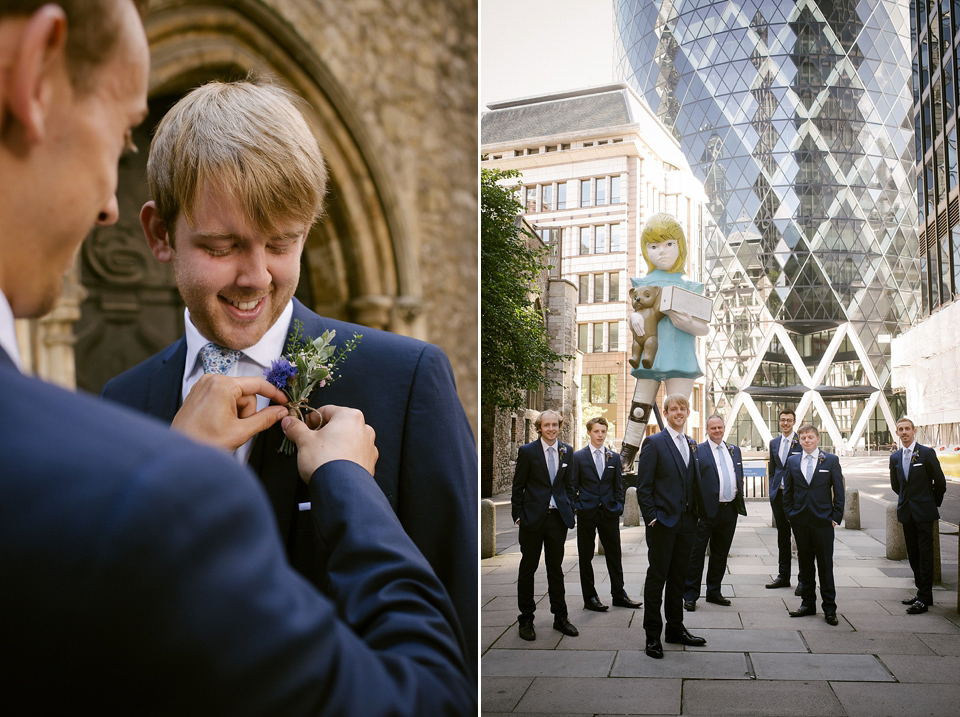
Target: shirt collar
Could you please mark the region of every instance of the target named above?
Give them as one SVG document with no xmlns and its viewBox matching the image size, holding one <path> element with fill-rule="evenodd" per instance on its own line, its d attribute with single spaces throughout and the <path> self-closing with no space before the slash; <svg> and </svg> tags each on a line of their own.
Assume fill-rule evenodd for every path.
<svg viewBox="0 0 960 717">
<path fill-rule="evenodd" d="M 809 455 L 813 456 L 814 458 L 818 458 L 820 453 L 820 451 L 819 447 L 817 448 L 816 448 L 814 452 L 810 454 L 807 454 L 806 451 L 803 451 L 803 457 L 805 458 Z"/>
<path fill-rule="evenodd" d="M 0 347 L 7 353 L 18 369 L 22 371 L 22 359 L 19 350 L 16 334 L 16 330 L 15 319 L 10 304 L 1 290 L 0 292 Z"/>
<path fill-rule="evenodd" d="M 559 439 L 555 440 L 552 446 L 546 442 L 546 440 L 541 437 L 540 441 L 544 451 L 551 447 L 556 448 L 559 452 Z"/>
<path fill-rule="evenodd" d="M 905 450 L 915 451 L 916 442 L 915 440 L 914 442 L 909 445 L 904 445 L 903 448 Z"/>
<path fill-rule="evenodd" d="M 710 444 L 712 449 L 715 449 L 720 448 L 725 446 L 724 442 L 722 440 L 719 444 L 714 442 L 710 439 L 708 437 L 708 441 Z"/>
<path fill-rule="evenodd" d="M 790 436 L 785 436 L 781 435 L 782 440 L 785 440 L 792 443 L 793 440 L 795 436 L 795 432 L 791 432 Z"/>
<path fill-rule="evenodd" d="M 684 434 L 674 430 L 671 426 L 667 425 L 666 429 L 670 434 L 673 441 L 676 442 L 677 436 L 683 436 Z"/>
<path fill-rule="evenodd" d="M 284 309 L 280 316 L 257 343 L 241 351 L 243 355 L 264 369 L 268 368 L 273 361 L 279 358 L 283 353 L 290 323 L 292 319 L 293 305 L 291 300 Z M 210 340 L 202 335 L 191 320 L 189 309 L 185 309 L 185 335 L 187 343 L 186 366 L 188 371 L 196 365 L 200 351 Z"/>
</svg>

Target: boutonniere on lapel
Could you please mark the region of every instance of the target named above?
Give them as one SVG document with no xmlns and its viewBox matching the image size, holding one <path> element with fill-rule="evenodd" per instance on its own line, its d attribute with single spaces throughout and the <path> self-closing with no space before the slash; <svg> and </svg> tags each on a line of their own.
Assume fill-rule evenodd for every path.
<svg viewBox="0 0 960 717">
<path fill-rule="evenodd" d="M 565 461 L 567 453 L 566 445 L 560 444 L 558 451 L 561 467 L 565 465 Z"/>
<path fill-rule="evenodd" d="M 695 461 L 698 461 L 697 454 L 697 445 L 695 441 L 691 437 L 684 435 L 689 447 L 690 455 L 693 457 Z"/>
<path fill-rule="evenodd" d="M 799 438 L 795 436 L 791 444 L 791 446 L 789 452 L 794 452 L 796 448 L 800 448 Z"/>
<path fill-rule="evenodd" d="M 913 450 L 911 457 L 910 466 L 918 465 L 920 462 L 918 452 L 917 450 Z"/>
<path fill-rule="evenodd" d="M 818 455 L 818 465 L 822 465 L 824 462 L 825 458 L 824 454 L 821 450 Z"/>
<path fill-rule="evenodd" d="M 293 329 L 284 354 L 264 371 L 265 380 L 286 393 L 290 400 L 286 405 L 290 415 L 302 420 L 305 414 L 310 412 L 319 413 L 307 403 L 314 388 L 321 388 L 341 377 L 333 372 L 336 367 L 360 342 L 361 335 L 357 333 L 338 350 L 331 343 L 337 333 L 333 330 L 326 331 L 315 340 L 303 336 L 303 322 L 296 318 L 293 323 Z M 285 437 L 278 452 L 291 456 L 295 451 L 295 445 Z"/>
<path fill-rule="evenodd" d="M 732 459 L 734 456 L 734 446 L 730 444 L 726 443 L 728 444 L 725 444 L 729 454 Z"/>
</svg>

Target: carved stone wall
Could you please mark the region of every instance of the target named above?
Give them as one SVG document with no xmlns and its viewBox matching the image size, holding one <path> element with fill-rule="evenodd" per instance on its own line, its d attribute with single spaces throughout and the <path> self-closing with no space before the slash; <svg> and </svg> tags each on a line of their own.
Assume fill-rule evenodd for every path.
<svg viewBox="0 0 960 717">
<path fill-rule="evenodd" d="M 473 0 L 356 0 L 347 4 L 330 0 L 153 0 L 145 22 L 151 49 L 151 116 L 138 133 L 141 151 L 121 167 L 121 222 L 115 227 L 95 230 L 83 247 L 76 270 L 88 295 L 67 295 L 51 319 L 19 329 L 30 341 L 27 367 L 52 380 L 72 385 L 70 326 L 82 300 L 82 314 L 73 330 L 77 337 L 76 382 L 94 392 L 109 377 L 145 358 L 177 337 L 182 329 L 182 307 L 168 269 L 152 260 L 136 219 L 146 193 L 143 172 L 150 130 L 172 101 L 202 81 L 243 77 L 250 71 L 287 85 L 306 100 L 304 111 L 322 146 L 332 174 L 327 214 L 309 235 L 299 296 L 322 314 L 415 336 L 439 344 L 451 359 L 460 397 L 475 430 L 477 425 L 477 156 L 476 89 L 477 11 Z"/>
</svg>

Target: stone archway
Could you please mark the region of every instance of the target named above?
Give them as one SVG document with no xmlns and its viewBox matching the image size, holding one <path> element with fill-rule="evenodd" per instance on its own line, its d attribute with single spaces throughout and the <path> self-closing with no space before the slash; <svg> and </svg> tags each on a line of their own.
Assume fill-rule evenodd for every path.
<svg viewBox="0 0 960 717">
<path fill-rule="evenodd" d="M 239 79 L 251 74 L 284 84 L 306 101 L 301 109 L 322 146 L 331 174 L 327 213 L 311 231 L 305 252 L 299 297 L 319 313 L 409 335 L 421 334 L 419 274 L 399 207 L 381 168 L 363 135 L 362 123 L 352 116 L 348 95 L 287 22 L 256 0 L 237 0 L 227 7 L 180 0 L 155 1 L 145 23 L 151 50 L 150 116 L 134 136 L 141 152 L 122 161 L 119 192 L 121 220 L 115 227 L 97 228 L 85 242 L 79 260 L 79 276 L 86 294 L 75 326 L 77 386 L 96 393 L 105 381 L 172 342 L 182 331 L 182 306 L 169 268 L 152 260 L 137 219 L 140 206 L 148 198 L 144 172 L 151 131 L 170 105 L 194 86 L 215 79 Z"/>
</svg>

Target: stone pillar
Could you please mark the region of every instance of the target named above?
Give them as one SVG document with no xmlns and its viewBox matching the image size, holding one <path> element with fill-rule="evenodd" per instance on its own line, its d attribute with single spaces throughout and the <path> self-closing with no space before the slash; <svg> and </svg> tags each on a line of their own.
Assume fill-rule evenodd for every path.
<svg viewBox="0 0 960 717">
<path fill-rule="evenodd" d="M 891 503 L 886 510 L 886 558 L 890 560 L 904 560 L 907 556 L 905 541 L 902 526 L 897 519 L 897 507 L 895 503 Z"/>
<path fill-rule="evenodd" d="M 861 529 L 860 517 L 859 494 L 858 489 L 848 489 L 846 492 L 843 522 L 846 529 L 857 530 Z"/>
<path fill-rule="evenodd" d="M 641 524 L 639 507 L 636 494 L 636 488 L 631 486 L 627 488 L 624 500 L 623 527 L 637 527 Z"/>
<path fill-rule="evenodd" d="M 481 559 L 493 557 L 496 555 L 496 507 L 492 500 L 486 499 L 481 501 Z"/>
</svg>

